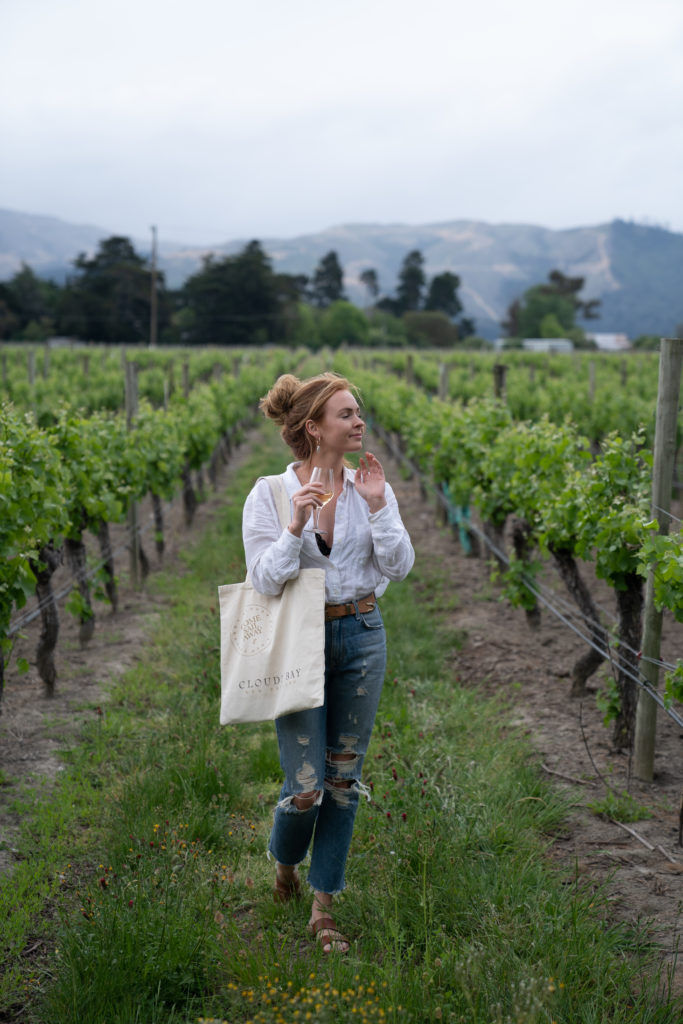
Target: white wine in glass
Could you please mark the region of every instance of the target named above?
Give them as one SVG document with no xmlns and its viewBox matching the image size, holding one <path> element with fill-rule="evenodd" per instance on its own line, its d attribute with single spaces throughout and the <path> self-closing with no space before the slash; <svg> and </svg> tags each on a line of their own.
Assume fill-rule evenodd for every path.
<svg viewBox="0 0 683 1024">
<path fill-rule="evenodd" d="M 332 469 L 327 469 L 319 467 L 314 467 L 311 474 L 310 482 L 322 484 L 324 488 L 323 492 L 317 495 L 322 505 L 314 507 L 314 526 L 305 529 L 310 532 L 314 532 L 322 535 L 327 533 L 327 531 L 321 530 L 318 525 L 318 521 L 320 510 L 334 497 L 334 474 Z"/>
</svg>

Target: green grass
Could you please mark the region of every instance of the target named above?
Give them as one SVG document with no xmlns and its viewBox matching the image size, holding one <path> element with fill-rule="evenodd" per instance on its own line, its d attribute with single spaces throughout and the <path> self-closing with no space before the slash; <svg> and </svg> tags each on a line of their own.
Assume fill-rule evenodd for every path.
<svg viewBox="0 0 683 1024">
<path fill-rule="evenodd" d="M 637 821 L 652 818 L 652 812 L 645 806 L 638 803 L 626 790 L 619 793 L 609 789 L 602 800 L 587 802 L 587 806 L 595 815 L 622 822 Z"/>
<path fill-rule="evenodd" d="M 169 597 L 165 619 L 149 645 L 148 657 L 123 679 L 65 760 L 65 768 L 54 787 L 29 789 L 14 801 L 24 821 L 20 842 L 23 858 L 1 888 L 3 921 L 18 917 L 3 936 L 5 967 L 0 1018 L 52 1024 L 156 1024 L 225 1021 L 236 1023 L 454 1020 L 465 1024 L 632 1021 L 675 1024 L 682 1009 L 658 989 L 656 959 L 644 936 L 610 924 L 607 896 L 578 884 L 571 871 L 553 869 L 545 853 L 567 809 L 536 769 L 534 753 L 507 723 L 505 708 L 459 686 L 443 667 L 462 639 L 446 627 L 438 610 L 454 589 L 438 566 L 422 560 L 406 583 L 391 586 L 381 602 L 390 641 L 387 680 L 364 775 L 373 796 L 359 811 L 348 867 L 349 887 L 337 903 L 339 924 L 354 940 L 349 956 L 325 958 L 305 934 L 308 905 L 274 906 L 271 895 L 273 868 L 264 853 L 280 778 L 272 724 L 220 728 L 216 585 L 242 576 L 241 504 L 254 478 L 282 466 L 282 448 L 266 442 L 229 483 L 224 508 L 204 537 L 186 556 L 184 570 L 157 577 L 149 584 Z M 40 938 L 43 956 L 21 957 Z"/>
</svg>

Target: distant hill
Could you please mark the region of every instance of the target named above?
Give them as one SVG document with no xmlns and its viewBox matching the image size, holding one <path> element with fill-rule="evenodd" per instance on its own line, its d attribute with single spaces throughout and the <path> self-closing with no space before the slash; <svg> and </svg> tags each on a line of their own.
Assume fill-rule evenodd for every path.
<svg viewBox="0 0 683 1024">
<path fill-rule="evenodd" d="M 99 241 L 112 233 L 95 226 L 69 223 L 54 217 L 30 214 L 0 209 L 0 280 L 7 280 L 19 269 L 22 263 L 27 263 L 41 277 L 50 278 L 62 283 L 67 273 L 73 269 L 71 263 L 82 252 L 95 253 Z"/>
<path fill-rule="evenodd" d="M 645 333 L 671 335 L 683 320 L 683 235 L 660 228 L 617 220 L 599 226 L 554 230 L 532 225 L 498 224 L 462 220 L 424 225 L 348 224 L 288 239 L 260 238 L 277 271 L 311 274 L 321 257 L 331 249 L 336 249 L 345 272 L 345 283 L 350 299 L 364 306 L 369 298 L 359 279 L 364 268 L 376 269 L 383 294 L 394 293 L 399 266 L 407 252 L 417 248 L 423 253 L 428 277 L 449 269 L 461 277 L 460 295 L 467 315 L 475 319 L 478 332 L 490 338 L 500 335 L 500 323 L 510 303 L 532 285 L 543 281 L 552 269 L 585 278 L 584 297 L 602 299 L 601 319 L 590 323 L 596 331 L 625 333 L 632 338 Z M 95 227 L 71 224 L 52 218 L 0 210 L 0 279 L 10 277 L 24 260 L 40 275 L 62 280 L 79 251 L 94 252 L 99 240 L 113 233 Z M 178 244 L 160 237 L 159 262 L 170 287 L 177 287 L 201 266 L 202 257 L 211 252 L 220 257 L 240 250 L 250 239 L 236 239 L 217 246 L 198 247 Z M 139 252 L 149 254 L 149 241 L 133 240 Z"/>
</svg>

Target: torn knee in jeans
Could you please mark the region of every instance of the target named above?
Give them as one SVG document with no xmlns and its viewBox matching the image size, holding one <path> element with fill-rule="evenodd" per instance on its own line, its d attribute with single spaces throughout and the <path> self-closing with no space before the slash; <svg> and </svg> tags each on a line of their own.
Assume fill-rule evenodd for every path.
<svg viewBox="0 0 683 1024">
<path fill-rule="evenodd" d="M 350 762 L 358 762 L 358 754 L 352 751 L 347 751 L 339 752 L 328 750 L 326 754 L 326 764 L 331 768 L 336 765 L 347 764 Z"/>
<path fill-rule="evenodd" d="M 350 779 L 326 778 L 324 781 L 326 791 L 330 794 L 337 805 L 341 807 L 346 807 L 350 805 L 351 801 L 350 790 L 359 786 L 356 779 Z"/>
<path fill-rule="evenodd" d="M 299 811 L 303 812 L 308 810 L 314 806 L 318 806 L 322 803 L 323 795 L 322 789 L 300 794 L 288 795 L 278 802 L 276 809 L 292 813 Z"/>
<path fill-rule="evenodd" d="M 322 791 L 318 790 L 300 794 L 293 796 L 292 801 L 295 807 L 300 810 L 307 810 L 311 807 L 321 802 L 322 798 Z"/>
<path fill-rule="evenodd" d="M 349 748 L 352 744 L 353 737 L 344 737 L 342 741 L 347 749 L 340 751 L 327 750 L 326 757 L 327 771 L 324 783 L 325 789 L 332 797 L 337 805 L 341 807 L 348 807 L 352 802 L 351 790 L 358 792 L 361 785 L 355 776 L 358 772 L 360 760 L 359 755 Z"/>
</svg>

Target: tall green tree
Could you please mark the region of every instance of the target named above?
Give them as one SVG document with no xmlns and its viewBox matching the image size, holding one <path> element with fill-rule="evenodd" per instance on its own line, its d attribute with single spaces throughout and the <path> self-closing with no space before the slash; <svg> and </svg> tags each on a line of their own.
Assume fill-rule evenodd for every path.
<svg viewBox="0 0 683 1024">
<path fill-rule="evenodd" d="M 413 320 L 407 328 L 410 336 L 417 338 L 417 344 L 426 344 L 431 333 L 438 339 L 435 343 L 441 346 L 452 344 L 459 338 L 465 338 L 475 333 L 474 321 L 462 316 L 457 324 L 452 323 L 463 310 L 458 294 L 461 279 L 449 270 L 435 275 L 430 282 L 424 302 L 423 295 L 427 279 L 425 274 L 423 254 L 418 250 L 412 250 L 404 257 L 399 273 L 396 297 L 385 296 L 375 303 L 375 309 L 398 318 L 420 313 L 442 315 L 454 330 L 447 331 L 440 320 L 431 320 L 428 315 L 422 320 Z"/>
<path fill-rule="evenodd" d="M 240 253 L 217 260 L 212 256 L 206 257 L 201 270 L 188 279 L 183 290 L 184 301 L 193 314 L 190 340 L 192 344 L 227 344 L 238 345 L 261 344 L 280 340 L 284 333 L 286 303 L 296 301 L 295 291 L 285 289 L 282 277 L 273 273 L 271 262 L 258 241 L 253 240 Z"/>
<path fill-rule="evenodd" d="M 54 333 L 61 288 L 56 283 L 42 279 L 27 264 L 22 263 L 21 268 L 0 289 L 0 337 L 16 337 L 31 340 L 41 340 Z"/>
<path fill-rule="evenodd" d="M 398 313 L 403 313 L 420 309 L 426 280 L 424 269 L 424 258 L 420 250 L 412 250 L 405 257 L 399 271 L 396 303 Z"/>
<path fill-rule="evenodd" d="M 584 331 L 576 325 L 576 318 L 593 319 L 599 315 L 600 300 L 583 300 L 579 295 L 584 285 L 584 277 L 568 277 L 558 270 L 554 270 L 549 274 L 548 281 L 528 289 L 521 298 L 514 301 L 510 306 L 502 326 L 508 336 L 522 338 L 555 337 L 560 334 L 581 342 Z"/>
<path fill-rule="evenodd" d="M 371 303 L 376 299 L 379 293 L 379 281 L 377 271 L 373 268 L 367 268 L 360 273 L 360 282 L 366 287 Z"/>
<path fill-rule="evenodd" d="M 572 303 L 576 316 L 585 319 L 594 319 L 599 317 L 600 299 L 582 300 L 579 295 L 583 288 L 586 280 L 582 277 L 568 277 L 558 270 L 553 270 L 549 275 L 549 283 L 541 286 L 547 295 L 558 295 L 565 298 Z"/>
<path fill-rule="evenodd" d="M 5 339 L 10 339 L 14 337 L 18 329 L 18 318 L 13 310 L 12 299 L 9 289 L 6 284 L 0 283 L 0 338 Z"/>
<path fill-rule="evenodd" d="M 518 315 L 518 328 L 521 337 L 530 338 L 538 338 L 543 337 L 543 324 L 551 317 L 562 330 L 565 336 L 575 327 L 575 314 L 574 307 L 570 300 L 559 294 L 546 292 L 542 285 L 526 290 Z M 555 333 L 549 336 L 559 336 Z"/>
<path fill-rule="evenodd" d="M 312 303 L 320 308 L 325 308 L 337 301 L 345 301 L 346 297 L 343 287 L 343 271 L 336 252 L 332 249 L 320 260 L 314 272 L 311 289 Z"/>
<path fill-rule="evenodd" d="M 94 258 L 81 253 L 74 262 L 76 275 L 65 287 L 59 311 L 59 326 L 63 333 L 72 334 L 88 340 L 116 343 L 148 343 L 150 334 L 151 272 L 144 258 L 136 252 L 131 241 L 124 236 L 112 236 L 102 241 Z M 157 273 L 159 325 L 163 329 L 168 319 L 169 313 L 163 274 Z"/>
<path fill-rule="evenodd" d="M 463 309 L 457 293 L 461 283 L 459 276 L 447 271 L 433 277 L 430 282 L 427 296 L 424 306 L 424 311 L 445 313 L 450 319 L 456 317 Z"/>
</svg>

